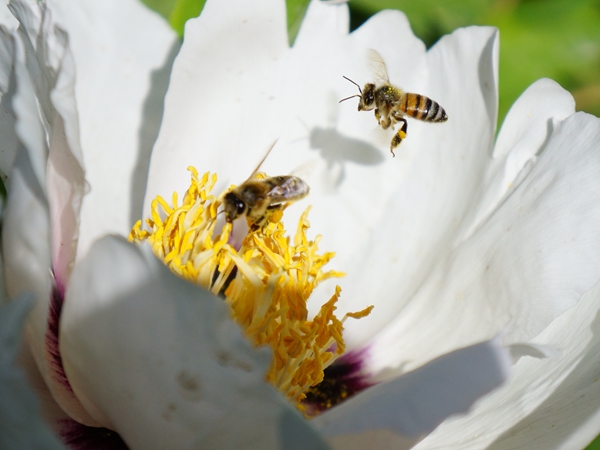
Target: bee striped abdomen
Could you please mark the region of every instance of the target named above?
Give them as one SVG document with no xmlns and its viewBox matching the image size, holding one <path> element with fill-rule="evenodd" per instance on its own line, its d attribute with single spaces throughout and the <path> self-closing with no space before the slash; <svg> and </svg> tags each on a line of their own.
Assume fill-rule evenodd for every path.
<svg viewBox="0 0 600 450">
<path fill-rule="evenodd" d="M 410 93 L 406 93 L 401 108 L 407 115 L 416 119 L 428 122 L 443 122 L 447 120 L 447 115 L 444 109 L 435 101 L 423 95 Z"/>
</svg>

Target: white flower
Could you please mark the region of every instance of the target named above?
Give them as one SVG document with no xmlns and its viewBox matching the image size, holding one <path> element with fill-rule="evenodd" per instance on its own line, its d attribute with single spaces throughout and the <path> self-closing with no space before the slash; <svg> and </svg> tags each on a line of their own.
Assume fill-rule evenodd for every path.
<svg viewBox="0 0 600 450">
<path fill-rule="evenodd" d="M 599 119 L 575 111 L 572 97 L 549 79 L 534 84 L 512 108 L 494 146 L 497 100 L 497 31 L 489 28 L 465 28 L 445 37 L 427 53 L 400 12 L 385 11 L 348 36 L 348 7 L 312 2 L 293 49 L 288 48 L 283 1 L 207 2 L 200 18 L 187 23 L 184 43 L 170 71 L 178 43 L 166 24 L 132 0 L 111 2 L 48 0 L 48 7 L 24 0 L 13 0 L 11 8 L 21 24 L 20 32 L 2 16 L 7 28 L 1 36 L 2 152 L 0 168 L 9 177 L 9 195 L 2 232 L 8 292 L 12 298 L 32 290 L 37 298 L 26 325 L 31 377 L 37 376 L 47 416 L 117 431 L 131 448 L 325 448 L 323 437 L 336 448 L 487 448 L 515 448 L 534 441 L 544 447 L 572 448 L 585 445 L 600 429 L 595 413 L 600 401 L 593 388 L 597 365 L 595 324 L 600 266 Z M 302 167 L 307 169 L 312 229 L 323 235 L 320 247 L 336 251 L 335 268 L 346 272 L 340 309 L 345 312 L 376 304 L 371 316 L 347 325 L 346 338 L 350 348 L 360 353 L 368 380 L 386 381 L 307 422 L 262 378 L 271 353 L 250 347 L 229 317 L 226 306 L 207 292 L 173 275 L 144 245 L 139 247 L 106 233 L 126 235 L 144 207 L 148 216 L 151 199 L 187 189 L 187 166 L 219 173 L 218 192 L 247 178 L 274 139 L 279 140 L 261 169 L 274 176 Z M 408 135 L 392 160 L 388 149 L 391 136 L 377 129 L 374 117 L 338 100 L 353 93 L 354 87 L 342 79 L 343 74 L 362 84 L 373 79 L 365 54 L 372 47 L 386 60 L 391 81 L 408 90 L 428 95 L 444 105 L 450 120 L 443 125 L 410 121 Z M 500 340 L 517 356 L 543 356 L 551 344 L 563 350 L 560 359 L 519 358 L 510 383 L 478 403 L 471 413 L 447 421 L 427 437 L 448 415 L 467 411 L 476 399 L 504 382 L 511 368 Z M 294 222 L 303 209 L 296 204 L 286 211 L 286 222 Z M 332 291 L 326 283 L 315 294 L 316 305 Z M 169 88 L 155 145 L 167 79 Z"/>
</svg>

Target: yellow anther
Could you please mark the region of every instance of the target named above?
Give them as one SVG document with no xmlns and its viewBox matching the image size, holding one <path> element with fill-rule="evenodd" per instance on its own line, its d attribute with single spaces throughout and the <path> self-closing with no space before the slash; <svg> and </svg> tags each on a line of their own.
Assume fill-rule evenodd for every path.
<svg viewBox="0 0 600 450">
<path fill-rule="evenodd" d="M 270 345 L 274 356 L 265 378 L 294 402 L 300 402 L 305 396 L 306 391 L 323 380 L 323 370 L 345 351 L 345 345 L 342 336 L 343 322 L 347 317 L 358 318 L 368 315 L 372 307 L 353 313 L 348 313 L 341 322 L 334 314 L 341 291 L 338 285 L 334 294 L 313 319 L 309 321 L 306 303 L 316 286 L 323 280 L 344 275 L 340 272 L 323 270 L 335 253 L 318 254 L 319 235 L 313 241 L 307 237 L 309 207 L 301 216 L 292 246 L 282 223 L 283 209 L 275 210 L 264 227 L 249 232 L 238 250 L 228 243 L 233 225 L 227 223 L 218 232 L 216 217 L 223 195 L 216 197 L 210 193 L 217 180 L 216 174 L 205 173 L 200 179 L 195 168 L 189 167 L 191 178 L 190 186 L 178 205 L 178 196 L 174 192 L 171 206 L 160 196 L 151 202 L 151 218 L 146 221 L 147 229 L 142 229 L 141 222 L 135 223 L 129 238 L 133 242 L 147 241 L 154 252 L 174 273 L 223 297 L 231 309 L 231 316 L 242 328 L 247 338 L 256 346 Z"/>
<path fill-rule="evenodd" d="M 351 318 L 358 319 L 368 316 L 371 312 L 374 306 L 372 305 L 360 311 L 352 313 L 353 312 L 346 313 L 346 316 Z"/>
</svg>

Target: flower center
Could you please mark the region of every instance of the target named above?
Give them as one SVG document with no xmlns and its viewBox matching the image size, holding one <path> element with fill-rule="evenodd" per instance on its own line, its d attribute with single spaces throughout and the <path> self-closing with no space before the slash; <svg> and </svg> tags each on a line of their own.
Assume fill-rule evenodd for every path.
<svg viewBox="0 0 600 450">
<path fill-rule="evenodd" d="M 307 300 L 317 285 L 325 279 L 344 276 L 340 272 L 322 270 L 335 253 L 318 253 L 319 235 L 312 241 L 307 236 L 309 206 L 302 215 L 293 241 L 286 233 L 281 221 L 285 207 L 270 215 L 266 226 L 252 227 L 237 251 L 229 242 L 232 224 L 226 222 L 219 234 L 215 235 L 217 212 L 224 196 L 215 197 L 211 193 L 218 177 L 206 173 L 200 178 L 195 168 L 189 167 L 191 183 L 180 206 L 175 192 L 172 198 L 172 207 L 159 195 L 151 203 L 151 218 L 146 220 L 148 230 L 142 228 L 140 220 L 136 223 L 129 237 L 132 242 L 148 241 L 154 252 L 176 274 L 211 291 L 215 295 L 221 296 L 230 307 L 232 318 L 239 324 L 247 338 L 255 346 L 269 345 L 274 352 L 266 379 L 302 409 L 301 403 L 309 389 L 323 381 L 323 371 L 344 353 L 343 324 L 348 317 L 360 318 L 369 314 L 373 306 L 355 313 L 348 313 L 340 320 L 334 314 L 341 289 L 337 286 L 330 300 L 323 305 L 312 320 L 308 320 Z"/>
</svg>

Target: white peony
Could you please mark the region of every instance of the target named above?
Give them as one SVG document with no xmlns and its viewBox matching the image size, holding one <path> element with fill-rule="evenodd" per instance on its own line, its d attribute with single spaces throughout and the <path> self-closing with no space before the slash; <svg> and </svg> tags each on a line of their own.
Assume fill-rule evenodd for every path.
<svg viewBox="0 0 600 450">
<path fill-rule="evenodd" d="M 8 198 L 3 218 L 2 250 L 8 296 L 7 317 L 18 317 L 23 308 L 13 307 L 33 293 L 36 299 L 24 326 L 26 342 L 20 361 L 42 404 L 45 418 L 66 445 L 75 446 L 75 439 L 122 439 L 131 448 L 411 448 L 576 448 L 585 446 L 600 430 L 600 397 L 596 390 L 600 259 L 600 120 L 575 111 L 572 96 L 548 79 L 533 84 L 513 106 L 494 144 L 497 103 L 497 30 L 478 27 L 457 30 L 426 52 L 401 12 L 385 10 L 348 35 L 348 6 L 312 1 L 293 48 L 289 48 L 282 0 L 207 2 L 200 18 L 188 22 L 183 46 L 161 19 L 133 0 L 117 2 L 12 0 L 9 7 L 17 20 L 0 15 L 1 171 L 7 176 Z M 136 220 L 150 215 L 151 199 L 188 189 L 187 166 L 218 173 L 217 193 L 246 179 L 275 139 L 277 143 L 260 169 L 273 176 L 298 171 L 311 187 L 310 197 L 286 209 L 285 223 L 294 223 L 309 203 L 311 232 L 323 235 L 320 248 L 337 252 L 331 266 L 346 273 L 338 306 L 342 313 L 376 305 L 370 316 L 346 323 L 345 339 L 352 356 L 359 359 L 365 383 L 381 382 L 307 422 L 264 378 L 271 351 L 252 348 L 229 317 L 226 305 L 208 292 L 172 274 L 146 245 L 137 246 L 124 240 Z M 363 84 L 374 79 L 367 57 L 370 47 L 381 53 L 393 84 L 438 100 L 449 114 L 448 123 L 432 124 L 409 120 L 408 135 L 392 159 L 388 149 L 392 133 L 381 131 L 371 113 L 359 113 L 352 101 L 337 103 L 357 90 L 342 75 Z M 20 396 L 2 397 L 1 424 L 22 423 L 31 417 L 30 436 L 44 435 L 33 408 L 18 408 Z M 9 377 L 18 319 L 0 321 Z M 315 311 L 332 294 L 329 280 L 318 287 L 310 301 Z M 482 396 L 504 383 L 512 372 L 510 381 L 469 408 Z"/>
</svg>

